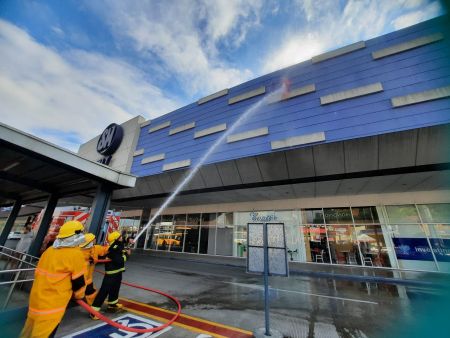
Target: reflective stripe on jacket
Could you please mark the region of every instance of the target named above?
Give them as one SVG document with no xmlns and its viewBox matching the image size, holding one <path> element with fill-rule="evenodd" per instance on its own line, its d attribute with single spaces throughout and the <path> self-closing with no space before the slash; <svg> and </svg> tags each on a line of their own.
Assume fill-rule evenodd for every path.
<svg viewBox="0 0 450 338">
<path fill-rule="evenodd" d="M 124 251 L 124 247 L 123 242 L 115 240 L 111 245 L 108 250 L 107 256 L 111 261 L 105 264 L 105 273 L 109 275 L 119 273 L 125 271 L 125 262 L 127 258 L 127 254 Z"/>
<path fill-rule="evenodd" d="M 35 279 L 30 293 L 29 308 L 28 316 L 34 318 L 45 316 L 51 319 L 62 318 L 66 307 L 73 294 L 72 285 L 72 281 L 84 275 L 86 268 L 85 261 L 79 248 L 57 248 L 50 247 L 42 254 L 35 272 Z M 83 290 L 79 291 L 80 297 Z"/>
</svg>

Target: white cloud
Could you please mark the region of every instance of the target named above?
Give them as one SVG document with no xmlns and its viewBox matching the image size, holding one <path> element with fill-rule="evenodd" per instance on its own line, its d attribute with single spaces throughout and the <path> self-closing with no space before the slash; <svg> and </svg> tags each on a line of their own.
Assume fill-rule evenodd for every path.
<svg viewBox="0 0 450 338">
<path fill-rule="evenodd" d="M 181 105 L 163 94 L 159 89 L 148 82 L 141 71 L 127 63 L 98 54 L 77 50 L 69 50 L 62 54 L 33 40 L 26 32 L 5 21 L 0 20 L 0 54 L 2 58 L 0 65 L 0 116 L 2 122 L 77 151 L 79 143 L 87 141 L 99 133 L 110 122 L 121 123 L 137 115 L 142 115 L 147 118 L 155 117 L 171 111 Z"/>
<path fill-rule="evenodd" d="M 132 41 L 133 47 L 142 55 L 150 54 L 152 58 L 148 62 L 156 62 L 155 57 L 164 65 L 165 71 L 175 77 L 182 85 L 184 91 L 192 97 L 197 97 L 239 84 L 253 76 L 249 69 L 239 69 L 224 62 L 217 45 L 221 44 L 229 48 L 237 48 L 245 39 L 248 30 L 259 24 L 259 13 L 262 7 L 262 0 L 242 1 L 234 0 L 208 1 L 201 1 L 177 1 L 176 5 L 170 2 L 121 2 L 88 2 L 87 6 L 91 8 L 109 24 L 118 40 L 123 42 Z M 104 11 L 105 7 L 109 7 L 108 11 Z"/>
<path fill-rule="evenodd" d="M 325 46 L 313 35 L 308 34 L 305 36 L 300 36 L 286 39 L 280 49 L 273 51 L 267 57 L 262 70 L 263 73 L 274 71 L 311 58 L 311 57 L 319 54 L 324 50 Z"/>
<path fill-rule="evenodd" d="M 59 36 L 62 37 L 64 37 L 65 33 L 64 32 L 60 27 L 56 26 L 52 26 L 51 29 L 51 30 Z"/>
<path fill-rule="evenodd" d="M 392 21 L 395 29 L 401 28 L 439 15 L 443 11 L 437 2 L 426 5 L 425 0 L 381 1 L 357 0 L 349 0 L 342 9 L 338 1 L 330 0 L 319 1 L 311 0 L 295 0 L 296 7 L 291 11 L 295 13 L 301 12 L 298 20 L 302 20 L 303 24 L 290 29 L 279 41 L 278 45 L 274 46 L 266 54 L 262 63 L 263 73 L 273 71 L 308 59 L 323 52 L 341 47 L 358 41 L 365 40 L 384 34 Z M 394 16 L 404 13 L 403 7 L 410 9 L 425 5 L 426 6 L 410 14 L 399 17 L 393 21 Z"/>
<path fill-rule="evenodd" d="M 408 13 L 401 16 L 392 21 L 393 27 L 397 30 L 401 29 L 432 18 L 438 16 L 443 10 L 439 2 L 433 2 L 426 6 L 425 8 Z"/>
</svg>

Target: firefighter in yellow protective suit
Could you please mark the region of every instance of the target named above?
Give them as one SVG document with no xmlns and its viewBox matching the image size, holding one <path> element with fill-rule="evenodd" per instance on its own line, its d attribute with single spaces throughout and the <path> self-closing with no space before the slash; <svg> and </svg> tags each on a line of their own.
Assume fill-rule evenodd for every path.
<svg viewBox="0 0 450 338">
<path fill-rule="evenodd" d="M 93 283 L 93 275 L 96 263 L 98 262 L 99 257 L 107 255 L 108 248 L 107 246 L 95 245 L 95 235 L 91 233 L 87 233 L 85 236 L 85 242 L 80 245 L 81 250 L 84 256 L 86 267 L 85 279 L 86 287 L 85 295 L 87 303 L 91 305 L 95 298 L 97 293 Z"/>
<path fill-rule="evenodd" d="M 84 297 L 85 288 L 84 275 L 86 267 L 84 259 L 79 246 L 84 241 L 83 226 L 79 221 L 69 221 L 62 226 L 53 245 L 43 253 L 35 270 L 35 277 L 30 294 L 28 314 L 26 322 L 20 336 L 25 338 L 41 338 L 54 337 L 57 328 L 64 315 L 67 306 L 71 298 L 80 299 Z"/>
</svg>

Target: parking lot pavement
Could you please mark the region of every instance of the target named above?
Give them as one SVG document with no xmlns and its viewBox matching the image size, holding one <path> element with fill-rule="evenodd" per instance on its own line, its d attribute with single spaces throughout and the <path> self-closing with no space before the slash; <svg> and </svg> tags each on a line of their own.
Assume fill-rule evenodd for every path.
<svg viewBox="0 0 450 338">
<path fill-rule="evenodd" d="M 279 331 L 286 337 L 391 337 L 390 333 L 420 319 L 417 315 L 417 308 L 423 300 L 439 299 L 441 290 L 426 286 L 413 286 L 363 282 L 328 278 L 317 278 L 306 276 L 297 275 L 286 278 L 282 277 L 270 277 L 270 327 Z M 124 274 L 124 280 L 160 290 L 176 297 L 181 301 L 183 314 L 205 321 L 250 332 L 265 326 L 264 317 L 264 294 L 262 277 L 245 273 L 245 268 L 141 255 L 135 255 L 127 264 L 127 270 Z M 120 296 L 135 302 L 146 304 L 169 311 L 175 311 L 175 305 L 165 297 L 123 285 Z M 58 332 L 59 337 L 79 329 L 94 325 L 78 307 L 67 312 Z M 160 337 L 194 337 L 208 333 L 174 324 L 170 333 L 164 333 Z M 101 275 L 97 275 L 96 286 L 101 284 Z"/>
</svg>

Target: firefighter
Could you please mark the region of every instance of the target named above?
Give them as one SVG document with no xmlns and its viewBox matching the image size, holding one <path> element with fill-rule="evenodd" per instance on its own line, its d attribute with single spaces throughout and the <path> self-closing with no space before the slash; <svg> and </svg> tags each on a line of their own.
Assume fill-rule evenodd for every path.
<svg viewBox="0 0 450 338">
<path fill-rule="evenodd" d="M 80 246 L 82 252 L 84 256 L 86 267 L 85 279 L 86 287 L 85 295 L 87 303 L 90 305 L 92 304 L 96 296 L 96 291 L 95 287 L 93 283 L 93 275 L 96 263 L 98 262 L 99 256 L 105 256 L 109 247 L 95 244 L 95 235 L 91 233 L 87 233 L 85 236 L 85 241 Z"/>
<path fill-rule="evenodd" d="M 84 298 L 85 286 L 84 275 L 86 267 L 83 255 L 78 247 L 84 240 L 83 232 L 84 228 L 80 222 L 76 221 L 69 221 L 62 225 L 55 241 L 42 255 L 35 270 L 35 277 L 30 294 L 28 314 L 26 322 L 20 336 L 24 338 L 41 338 L 54 337 L 58 326 L 64 315 L 67 306 L 71 298 L 80 299 Z"/>
<path fill-rule="evenodd" d="M 99 311 L 107 296 L 108 296 L 108 303 L 107 312 L 115 312 L 123 307 L 118 301 L 119 293 L 122 277 L 122 272 L 125 271 L 125 263 L 130 254 L 130 250 L 125 250 L 122 236 L 119 232 L 115 231 L 108 235 L 107 240 L 109 244 L 108 252 L 106 258 L 110 260 L 109 262 L 105 263 L 105 275 L 100 289 L 92 305 L 93 310 Z M 91 314 L 92 319 L 96 320 L 99 318 Z"/>
</svg>

